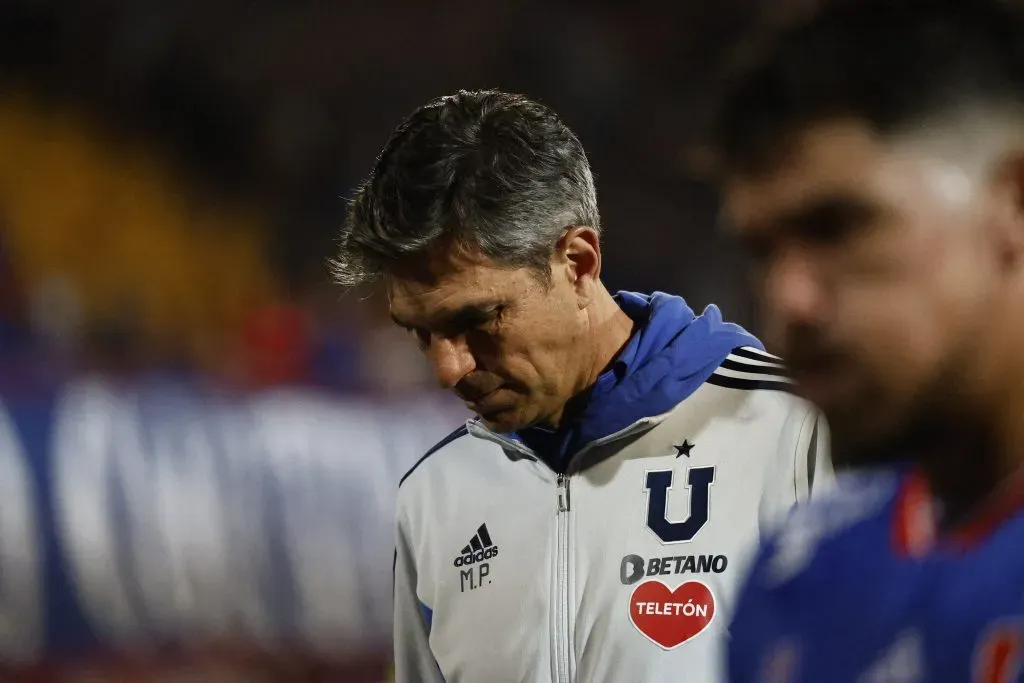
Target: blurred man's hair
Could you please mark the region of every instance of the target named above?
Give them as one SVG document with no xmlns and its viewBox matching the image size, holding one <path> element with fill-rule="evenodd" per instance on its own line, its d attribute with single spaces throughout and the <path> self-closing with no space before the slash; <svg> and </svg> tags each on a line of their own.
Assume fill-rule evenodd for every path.
<svg viewBox="0 0 1024 683">
<path fill-rule="evenodd" d="M 495 91 L 463 91 L 424 104 L 398 126 L 383 149 L 372 172 L 351 201 L 340 241 L 340 250 L 332 264 L 336 281 L 347 286 L 372 281 L 418 261 L 436 249 L 467 249 L 477 251 L 502 266 L 530 267 L 545 274 L 556 243 L 568 226 L 588 226 L 600 230 L 593 176 L 580 141 L 552 110 L 522 96 Z"/>
<path fill-rule="evenodd" d="M 1019 6 L 997 0 L 834 0 L 808 19 L 779 33 L 744 72 L 736 75 L 718 113 L 712 138 L 717 159 L 725 172 L 755 170 L 784 156 L 794 135 L 816 123 L 847 118 L 863 122 L 882 136 L 900 134 L 961 110 L 981 107 L 1002 108 L 1016 114 L 1024 102 L 1024 16 Z"/>
</svg>

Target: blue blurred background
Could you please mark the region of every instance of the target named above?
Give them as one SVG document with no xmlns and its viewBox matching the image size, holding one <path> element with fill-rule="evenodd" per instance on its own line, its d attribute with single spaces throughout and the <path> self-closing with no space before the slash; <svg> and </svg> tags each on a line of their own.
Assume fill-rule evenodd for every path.
<svg viewBox="0 0 1024 683">
<path fill-rule="evenodd" d="M 754 30 L 809 2 L 736 0 L 668 4 L 554 1 L 421 3 L 395 0 L 373 3 L 260 0 L 3 0 L 0 4 L 0 674 L 19 680 L 162 680 L 186 668 L 194 680 L 381 681 L 388 675 L 393 498 L 400 473 L 465 417 L 459 405 L 432 390 L 429 370 L 403 334 L 390 327 L 379 291 L 342 292 L 330 284 L 325 267 L 344 213 L 344 196 L 362 179 L 396 122 L 420 103 L 460 88 L 496 87 L 525 93 L 555 107 L 580 135 L 594 165 L 606 233 L 605 276 L 611 287 L 682 293 L 696 308 L 715 300 L 734 321 L 752 323 L 738 260 L 715 230 L 716 197 L 696 152 L 729 56 Z"/>
</svg>

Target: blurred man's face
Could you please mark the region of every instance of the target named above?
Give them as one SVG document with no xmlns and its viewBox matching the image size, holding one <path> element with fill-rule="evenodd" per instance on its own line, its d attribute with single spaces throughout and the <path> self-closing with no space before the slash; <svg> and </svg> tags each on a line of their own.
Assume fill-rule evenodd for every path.
<svg viewBox="0 0 1024 683">
<path fill-rule="evenodd" d="M 966 172 L 920 140 L 906 144 L 882 141 L 860 125 L 838 122 L 810 128 L 783 162 L 763 172 L 731 178 L 724 188 L 725 218 L 752 257 L 755 292 L 763 302 L 766 343 L 786 359 L 803 394 L 822 408 L 831 424 L 836 447 L 851 461 L 871 460 L 873 448 L 891 443 L 912 426 L 938 418 L 941 401 L 957 387 L 974 361 L 1000 283 L 998 255 L 986 236 L 986 225 L 992 218 L 992 199 Z"/>
<path fill-rule="evenodd" d="M 506 434 L 536 423 L 556 420 L 576 388 L 581 366 L 579 347 L 586 325 L 574 288 L 566 277 L 552 277 L 549 284 L 533 270 L 501 268 L 477 254 L 441 254 L 416 272 L 390 277 L 388 285 L 391 313 L 395 323 L 407 329 L 430 360 L 440 385 L 456 394 L 492 430 Z"/>
</svg>

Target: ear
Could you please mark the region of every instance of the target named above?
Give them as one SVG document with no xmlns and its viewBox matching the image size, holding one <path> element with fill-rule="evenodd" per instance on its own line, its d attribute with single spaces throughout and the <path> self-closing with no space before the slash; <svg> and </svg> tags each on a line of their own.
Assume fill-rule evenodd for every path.
<svg viewBox="0 0 1024 683">
<path fill-rule="evenodd" d="M 1003 158 L 997 168 L 993 198 L 995 205 L 994 223 L 998 232 L 997 236 L 1000 261 L 1006 268 L 1015 270 L 1024 264 L 1024 149 L 1019 149 Z"/>
<path fill-rule="evenodd" d="M 564 262 L 567 274 L 580 302 L 581 309 L 589 304 L 593 297 L 599 280 L 601 268 L 601 253 L 598 233 L 590 226 L 571 226 L 563 235 L 556 246 L 556 252 Z"/>
</svg>

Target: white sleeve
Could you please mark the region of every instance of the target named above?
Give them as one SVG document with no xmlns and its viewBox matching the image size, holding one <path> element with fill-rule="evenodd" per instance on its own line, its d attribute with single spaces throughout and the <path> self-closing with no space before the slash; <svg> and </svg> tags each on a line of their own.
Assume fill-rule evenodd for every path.
<svg viewBox="0 0 1024 683">
<path fill-rule="evenodd" d="M 430 622 L 432 615 L 428 607 L 422 604 L 416 592 L 417 574 L 408 528 L 400 507 L 397 527 L 394 580 L 394 683 L 445 683 L 429 645 Z"/>
<path fill-rule="evenodd" d="M 819 495 L 834 485 L 834 475 L 830 455 L 828 426 L 821 414 L 809 405 L 801 401 L 801 408 L 794 411 L 784 428 L 779 445 L 780 460 L 775 468 L 769 471 L 762 495 L 760 510 L 760 527 L 763 534 L 773 531 L 788 515 L 792 507 Z"/>
</svg>

